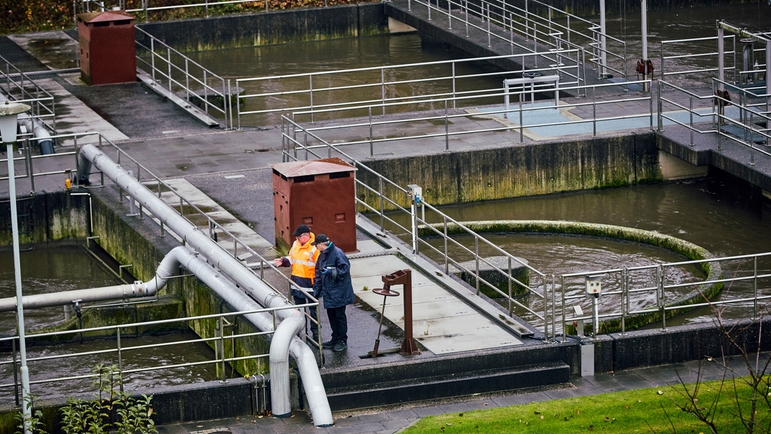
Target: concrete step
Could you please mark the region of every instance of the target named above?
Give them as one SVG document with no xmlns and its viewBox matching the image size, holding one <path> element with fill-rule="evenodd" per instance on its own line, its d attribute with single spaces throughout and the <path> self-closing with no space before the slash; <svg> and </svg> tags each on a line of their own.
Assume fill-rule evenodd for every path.
<svg viewBox="0 0 771 434">
<path fill-rule="evenodd" d="M 540 364 L 461 372 L 416 378 L 410 378 L 406 376 L 396 379 L 374 383 L 333 387 L 327 387 L 327 397 L 333 411 L 394 405 L 427 400 L 450 398 L 479 393 L 488 393 L 557 385 L 569 381 L 570 367 L 563 362 L 549 362 Z M 403 370 L 401 374 L 409 374 Z M 324 383 L 328 384 L 327 377 Z"/>
</svg>

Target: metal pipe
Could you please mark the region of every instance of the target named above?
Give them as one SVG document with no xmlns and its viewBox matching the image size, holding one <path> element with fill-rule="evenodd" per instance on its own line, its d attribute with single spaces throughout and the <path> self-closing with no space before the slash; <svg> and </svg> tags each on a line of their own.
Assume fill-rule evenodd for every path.
<svg viewBox="0 0 771 434">
<path fill-rule="evenodd" d="M 182 238 L 186 245 L 197 252 L 238 284 L 244 291 L 248 291 L 257 303 L 264 308 L 275 308 L 292 306 L 287 300 L 258 278 L 252 272 L 213 241 L 203 232 L 191 224 L 113 161 L 94 145 L 83 145 L 78 155 L 78 180 L 87 180 L 92 164 L 146 208 L 170 229 Z M 302 344 L 306 350 L 301 349 L 301 345 L 287 340 L 283 333 L 279 334 L 276 327 L 278 337 L 271 342 L 271 355 L 274 351 L 273 345 L 281 344 L 286 345 L 290 344 L 290 352 L 294 356 L 300 370 L 314 421 L 315 426 L 328 426 L 334 423 L 315 358 L 307 345 Z M 276 312 L 283 322 L 288 321 L 286 327 L 293 329 L 300 320 L 304 323 L 304 315 L 298 309 L 287 309 Z M 281 415 L 289 405 L 289 396 L 274 396 L 272 398 L 273 405 L 280 411 L 273 411 L 274 415 Z M 248 297 L 242 296 L 227 302 L 239 306 L 248 301 Z M 278 383 L 289 381 L 287 372 L 286 378 L 272 378 Z M 272 393 L 284 386 L 275 388 L 272 384 L 271 389 Z M 275 353 L 282 353 L 286 351 L 277 349 Z M 193 269 L 187 268 L 200 278 Z"/>
</svg>

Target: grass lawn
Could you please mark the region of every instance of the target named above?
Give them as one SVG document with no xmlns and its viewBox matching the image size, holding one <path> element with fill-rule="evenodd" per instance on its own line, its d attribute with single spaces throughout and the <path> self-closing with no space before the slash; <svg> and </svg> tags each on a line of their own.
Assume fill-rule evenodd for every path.
<svg viewBox="0 0 771 434">
<path fill-rule="evenodd" d="M 686 404 L 689 400 L 682 392 L 682 386 L 667 387 L 617 392 L 585 397 L 563 399 L 498 408 L 440 415 L 423 418 L 402 432 L 406 434 L 433 433 L 545 433 L 550 434 L 588 432 L 625 433 L 709 433 L 711 429 L 690 413 L 681 410 L 675 403 Z M 719 394 L 720 381 L 701 383 L 697 404 L 700 407 L 711 408 L 716 397 L 720 397 L 715 414 L 715 422 L 720 433 L 741 433 L 746 432 L 737 411 L 733 380 L 727 380 L 723 386 L 723 392 Z M 771 409 L 760 395 L 758 404 L 757 419 L 762 422 L 754 432 L 768 433 L 771 428 Z M 742 406 L 747 416 L 750 403 L 751 389 L 737 381 L 736 384 Z"/>
</svg>

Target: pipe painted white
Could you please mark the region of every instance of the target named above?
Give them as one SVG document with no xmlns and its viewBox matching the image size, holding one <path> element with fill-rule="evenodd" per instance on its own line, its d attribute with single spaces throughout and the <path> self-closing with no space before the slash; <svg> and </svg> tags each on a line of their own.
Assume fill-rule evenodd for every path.
<svg viewBox="0 0 771 434">
<path fill-rule="evenodd" d="M 26 309 L 32 309 L 66 305 L 72 304 L 76 300 L 80 300 L 83 302 L 93 302 L 140 297 L 153 294 L 146 293 L 146 284 L 141 282 L 136 282 L 133 284 L 112 286 L 108 287 L 77 290 L 66 291 L 57 293 L 30 295 L 23 296 L 23 307 Z M 0 299 L 0 312 L 10 311 L 16 309 L 16 304 L 15 297 Z"/>
<path fill-rule="evenodd" d="M 168 278 L 174 275 L 180 262 L 171 252 L 163 258 L 157 269 L 155 278 L 147 282 L 138 281 L 133 284 L 128 284 L 97 288 L 65 291 L 56 293 L 29 295 L 23 297 L 22 301 L 24 309 L 30 309 L 69 305 L 76 300 L 83 302 L 97 302 L 151 296 L 164 286 Z M 16 297 L 0 299 L 0 312 L 9 311 L 16 309 Z"/>
<path fill-rule="evenodd" d="M 53 154 L 53 142 L 50 133 L 40 121 L 32 117 L 26 113 L 20 113 L 17 118 L 17 125 L 26 128 L 27 132 L 32 133 L 33 137 L 37 140 L 42 155 Z M 0 103 L 4 103 L 6 101 L 11 101 L 0 93 Z"/>
<path fill-rule="evenodd" d="M 161 221 L 169 229 L 182 238 L 187 245 L 205 258 L 211 266 L 215 267 L 251 294 L 260 306 L 267 308 L 274 308 L 292 306 L 227 252 L 222 249 L 204 233 L 191 224 L 97 148 L 92 145 L 84 145 L 80 150 L 78 157 L 78 173 L 77 179 L 81 182 L 87 181 L 92 165 L 98 169 Z M 310 349 L 305 346 L 305 351 L 297 350 L 298 344 L 292 344 L 292 351 L 276 350 L 276 354 L 292 353 L 300 369 L 314 422 L 318 426 L 330 426 L 334 423 L 315 358 L 311 357 L 312 362 L 311 366 L 302 366 L 308 364 Z M 277 310 L 277 316 L 283 321 L 289 320 L 293 322 L 305 317 L 296 309 Z M 271 386 L 272 403 L 282 411 L 290 406 L 289 396 L 276 396 Z M 274 351 L 273 346 L 278 344 L 289 345 L 292 341 L 274 338 L 271 342 L 271 355 Z M 247 297 L 242 295 L 237 302 L 228 302 L 240 308 Z M 288 381 L 288 368 L 286 378 L 279 379 L 272 374 L 272 382 Z M 281 390 L 286 390 L 282 385 Z"/>
<path fill-rule="evenodd" d="M 43 124 L 38 120 L 29 116 L 27 113 L 23 116 L 19 116 L 17 121 L 19 125 L 23 126 L 31 133 L 38 144 L 42 155 L 48 155 L 53 154 L 53 142 L 50 134 Z"/>
</svg>

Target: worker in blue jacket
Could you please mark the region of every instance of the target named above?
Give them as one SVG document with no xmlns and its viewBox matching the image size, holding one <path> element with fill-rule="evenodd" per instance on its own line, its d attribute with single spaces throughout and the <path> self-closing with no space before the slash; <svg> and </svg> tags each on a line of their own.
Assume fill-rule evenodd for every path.
<svg viewBox="0 0 771 434">
<path fill-rule="evenodd" d="M 314 290 L 317 297 L 323 299 L 323 305 L 326 310 L 332 332 L 331 340 L 323 343 L 323 348 L 339 352 L 347 349 L 347 326 L 346 306 L 352 304 L 355 300 L 350 272 L 350 263 L 344 252 L 333 244 L 325 234 L 319 234 L 313 243 L 321 252 L 317 260 L 314 283 Z"/>
</svg>

